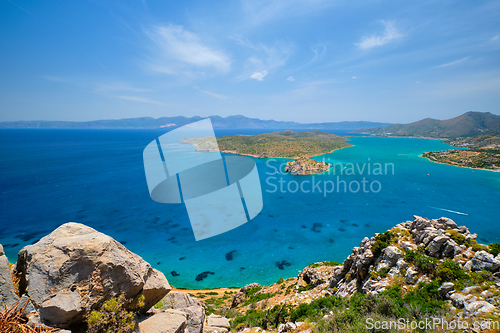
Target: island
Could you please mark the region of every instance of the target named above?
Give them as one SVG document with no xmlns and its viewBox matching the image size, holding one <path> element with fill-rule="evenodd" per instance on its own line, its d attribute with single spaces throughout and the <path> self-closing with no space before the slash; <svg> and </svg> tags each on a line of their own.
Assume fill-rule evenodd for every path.
<svg viewBox="0 0 500 333">
<path fill-rule="evenodd" d="M 324 162 L 314 160 L 309 157 L 311 157 L 329 153 L 341 148 L 353 146 L 349 143 L 347 138 L 333 134 L 316 130 L 304 132 L 298 132 L 287 130 L 255 135 L 243 135 L 225 136 L 217 138 L 212 137 L 190 138 L 184 138 L 179 142 L 190 144 L 196 147 L 196 151 L 206 151 L 213 152 L 218 151 L 261 158 L 288 158 L 296 160 L 287 163 L 286 171 L 296 175 L 310 175 L 324 172 L 329 169 L 329 164 Z"/>
<path fill-rule="evenodd" d="M 307 157 L 299 157 L 299 159 L 289 162 L 287 164 L 285 171 L 293 174 L 294 175 L 311 175 L 325 172 L 329 170 L 330 164 L 322 161 L 317 161 Z"/>
<path fill-rule="evenodd" d="M 455 149 L 440 151 L 432 151 L 424 153 L 422 156 L 434 162 L 469 168 L 483 169 L 485 170 L 500 171 L 500 133 L 491 134 L 468 137 L 446 141 L 450 145 L 462 149 Z"/>
<path fill-rule="evenodd" d="M 231 153 L 261 158 L 288 158 L 295 159 L 301 157 L 311 157 L 320 155 L 353 145 L 347 142 L 347 138 L 333 134 L 316 130 L 304 132 L 298 132 L 288 130 L 254 135 L 239 135 L 218 137 L 215 141 L 213 137 L 189 138 L 184 138 L 179 143 L 189 143 L 196 147 L 196 151 L 217 151 L 218 148 L 221 152 Z"/>
</svg>

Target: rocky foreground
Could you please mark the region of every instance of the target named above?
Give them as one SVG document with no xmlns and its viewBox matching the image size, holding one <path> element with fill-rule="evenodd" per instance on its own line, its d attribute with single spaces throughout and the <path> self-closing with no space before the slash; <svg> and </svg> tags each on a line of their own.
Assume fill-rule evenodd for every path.
<svg viewBox="0 0 500 333">
<path fill-rule="evenodd" d="M 11 269 L 0 245 L 0 307 L 11 309 L 17 307 L 24 323 L 40 330 L 64 332 L 105 332 L 90 324 L 96 315 L 103 323 L 102 310 L 109 308 L 109 301 L 120 295 L 121 302 L 118 307 L 131 313 L 127 328 L 116 332 L 180 332 L 198 333 L 238 331 L 243 332 L 369 332 L 364 321 L 368 318 L 404 318 L 414 320 L 437 316 L 469 322 L 479 319 L 487 323 L 500 322 L 500 244 L 481 245 L 476 242 L 477 236 L 448 218 L 431 220 L 416 216 L 413 221 L 404 222 L 383 233 L 362 240 L 343 264 L 327 262 L 315 263 L 302 270 L 296 278 L 282 279 L 269 287 L 251 283 L 236 292 L 226 290 L 201 293 L 173 291 L 164 275 L 110 237 L 78 223 L 66 223 L 33 245 L 27 246 L 19 252 L 17 263 Z M 500 325 L 498 330 L 484 329 L 485 333 L 499 331 Z M 393 332 L 398 330 L 377 330 L 381 332 Z M 482 330 L 464 330 L 477 333 Z"/>
<path fill-rule="evenodd" d="M 19 253 L 17 262 L 11 269 L 0 244 L 0 308 L 5 309 L 19 308 L 23 324 L 43 331 L 70 332 L 117 332 L 131 332 L 126 327 L 142 333 L 167 332 L 179 332 L 200 333 L 204 331 L 227 332 L 229 325 L 227 320 L 219 316 L 205 316 L 205 309 L 200 302 L 183 293 L 171 292 L 172 288 L 163 274 L 112 238 L 84 225 L 76 223 L 66 223 L 33 245 L 26 246 Z M 123 327 L 116 330 L 106 330 L 106 327 L 99 327 L 99 321 L 105 322 L 107 310 L 122 317 Z M 94 330 L 88 324 L 92 315 L 97 323 Z M 118 303 L 106 303 L 106 301 L 121 295 Z M 158 304 L 162 304 L 162 309 L 152 308 Z M 0 332 L 3 323 L 0 315 Z"/>
</svg>

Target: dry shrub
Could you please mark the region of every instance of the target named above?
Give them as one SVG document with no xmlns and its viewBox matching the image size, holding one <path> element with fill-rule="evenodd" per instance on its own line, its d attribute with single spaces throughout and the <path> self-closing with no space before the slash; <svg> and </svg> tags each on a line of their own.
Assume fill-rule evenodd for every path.
<svg viewBox="0 0 500 333">
<path fill-rule="evenodd" d="M 25 308 L 29 301 L 29 300 L 20 307 L 20 300 L 9 309 L 6 305 L 5 311 L 0 312 L 0 333 L 10 333 L 14 332 L 25 333 L 41 333 L 54 332 L 55 330 L 51 328 L 46 328 L 39 325 L 32 327 L 26 324 L 26 319 L 21 316 Z"/>
</svg>

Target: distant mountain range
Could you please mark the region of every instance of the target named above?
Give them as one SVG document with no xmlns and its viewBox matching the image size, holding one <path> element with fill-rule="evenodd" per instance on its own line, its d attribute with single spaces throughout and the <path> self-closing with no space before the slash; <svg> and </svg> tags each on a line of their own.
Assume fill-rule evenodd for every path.
<svg viewBox="0 0 500 333">
<path fill-rule="evenodd" d="M 175 117 L 162 117 L 157 119 L 149 117 L 132 118 L 112 120 L 100 120 L 81 122 L 59 121 L 26 121 L 0 122 L 0 128 L 101 128 L 173 128 L 185 125 L 192 122 L 207 118 L 198 116 L 192 117 L 177 116 Z M 320 129 L 355 130 L 365 128 L 381 127 L 382 128 L 391 125 L 390 123 L 385 123 L 362 121 L 351 121 L 304 124 L 290 121 L 263 120 L 256 118 L 250 118 L 240 115 L 224 117 L 214 116 L 210 116 L 214 128 L 253 128 L 257 129 L 261 128 L 280 129 Z"/>
<path fill-rule="evenodd" d="M 455 138 L 466 137 L 497 132 L 500 132 L 500 116 L 487 112 L 473 112 L 472 111 L 450 119 L 444 120 L 440 120 L 428 118 L 415 122 L 407 124 L 396 124 L 385 127 L 369 128 L 353 131 L 359 133 L 381 136 L 425 137 L 436 138 Z"/>
</svg>

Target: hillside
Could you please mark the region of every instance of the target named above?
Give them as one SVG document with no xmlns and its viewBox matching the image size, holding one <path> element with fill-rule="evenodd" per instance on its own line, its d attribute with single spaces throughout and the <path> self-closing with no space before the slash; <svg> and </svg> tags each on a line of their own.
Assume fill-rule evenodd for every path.
<svg viewBox="0 0 500 333">
<path fill-rule="evenodd" d="M 422 156 L 434 162 L 469 168 L 476 168 L 496 171 L 500 171 L 500 133 L 493 133 L 491 134 L 463 138 L 456 140 L 450 140 L 446 142 L 454 147 L 467 148 L 465 149 L 455 149 L 440 151 L 433 151 L 424 153 Z"/>
<path fill-rule="evenodd" d="M 267 133 L 256 135 L 245 135 L 225 136 L 217 138 L 217 141 L 220 151 L 265 158 L 295 158 L 300 156 L 309 157 L 324 154 L 344 147 L 353 146 L 346 142 L 349 139 L 333 134 L 319 131 L 295 132 L 287 129 L 287 131 Z M 213 151 L 214 143 L 210 140 L 206 138 L 190 139 L 192 138 L 184 138 L 180 143 L 189 143 L 197 147 L 197 151 Z"/>
<path fill-rule="evenodd" d="M 500 116 L 487 112 L 473 112 L 471 111 L 454 118 L 444 120 L 440 120 L 428 118 L 415 122 L 407 124 L 396 124 L 385 127 L 369 128 L 353 131 L 356 133 L 370 134 L 380 136 L 422 137 L 435 138 L 456 138 L 472 136 L 491 133 L 500 131 Z"/>
<path fill-rule="evenodd" d="M 206 118 L 197 116 L 193 117 L 175 116 L 177 117 L 164 117 L 158 118 L 146 117 L 110 120 L 100 120 L 80 122 L 62 121 L 24 121 L 0 122 L 0 128 L 169 128 L 175 128 Z M 262 120 L 257 118 L 250 118 L 240 115 L 224 117 L 214 116 L 210 116 L 214 128 L 247 128 L 296 129 L 323 129 L 352 130 L 364 128 L 383 127 L 390 125 L 389 123 L 384 123 L 361 121 L 349 121 L 305 124 L 289 121 Z"/>
<path fill-rule="evenodd" d="M 476 243 L 477 235 L 472 233 L 466 226 L 459 226 L 449 218 L 429 219 L 415 216 L 414 220 L 401 223 L 389 230 L 363 239 L 359 247 L 355 247 L 343 263 L 323 262 L 312 264 L 305 268 L 295 278 L 281 279 L 271 286 L 262 286 L 255 283 L 243 287 L 238 291 L 204 299 L 208 312 L 222 314 L 230 318 L 231 327 L 236 332 L 314 332 L 318 333 L 335 332 L 496 332 L 500 331 L 500 243 L 485 245 Z M 407 323 L 424 323 L 440 317 L 439 325 L 421 331 L 418 327 L 398 326 L 389 328 L 369 329 L 370 321 Z M 449 330 L 447 324 L 458 321 L 471 328 L 481 325 L 482 330 Z"/>
<path fill-rule="evenodd" d="M 162 332 L 219 333 L 238 332 L 300 333 L 417 332 L 500 332 L 500 243 L 478 244 L 476 234 L 448 218 L 430 219 L 414 216 L 413 220 L 400 223 L 389 230 L 364 238 L 343 263 L 319 262 L 307 266 L 295 277 L 280 279 L 269 287 L 254 283 L 236 289 L 224 288 L 209 290 L 174 290 L 163 274 L 114 239 L 82 224 L 68 222 L 33 244 L 26 246 L 19 252 L 17 264 L 10 264 L 0 244 L 0 317 L 0 332 L 55 332 L 54 328 L 69 329 L 73 332 L 133 332 L 143 333 Z M 411 323 L 411 327 L 405 326 L 370 328 L 376 322 Z M 458 322 L 464 327 L 481 327 L 476 330 L 449 330 L 447 325 Z M 439 318 L 438 326 L 427 327 L 427 322 L 435 323 L 434 318 Z M 275 266 L 286 265 L 286 261 L 277 261 Z M 55 280 L 48 272 L 60 278 Z"/>
</svg>

